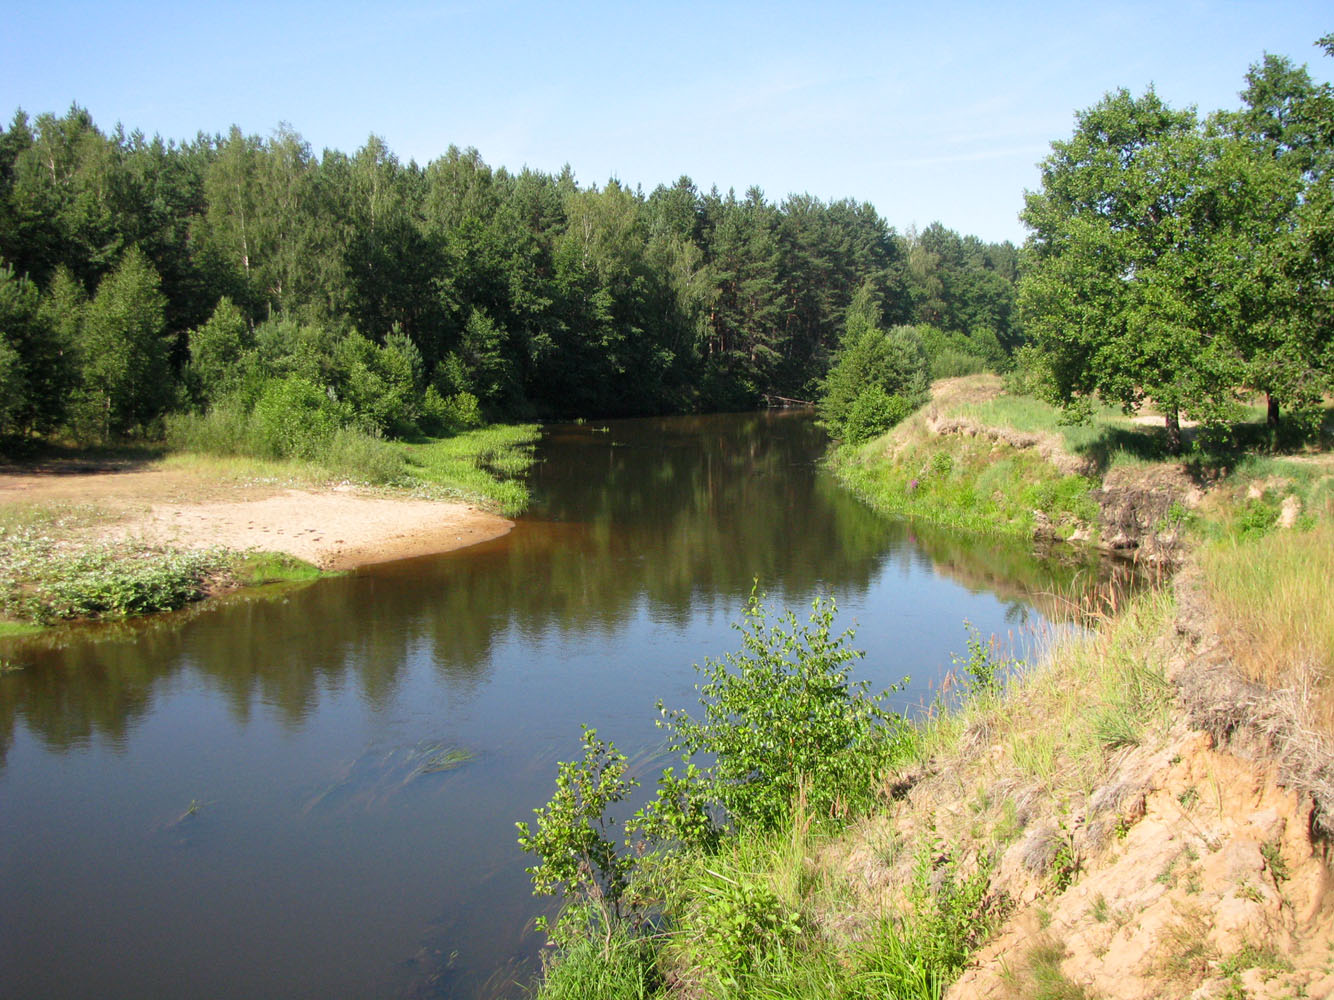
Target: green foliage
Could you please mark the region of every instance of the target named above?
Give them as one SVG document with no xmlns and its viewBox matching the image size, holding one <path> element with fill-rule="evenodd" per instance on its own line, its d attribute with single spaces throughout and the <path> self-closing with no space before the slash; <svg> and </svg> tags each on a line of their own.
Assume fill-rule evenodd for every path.
<svg viewBox="0 0 1334 1000">
<path fill-rule="evenodd" d="M 136 428 L 142 428 L 165 409 L 173 397 L 169 342 L 165 335 L 165 299 L 160 290 L 160 279 L 146 255 L 133 248 L 101 283 L 83 318 L 78 349 L 81 385 L 77 403 L 76 419 L 85 432 L 103 441 Z"/>
<path fill-rule="evenodd" d="M 673 767 L 668 767 L 659 775 L 656 797 L 638 811 L 626 825 L 627 841 L 638 843 L 641 850 L 651 845 L 668 848 L 683 847 L 708 851 L 717 845 L 720 832 L 714 823 L 710 811 L 710 796 L 704 773 L 695 764 L 689 764 L 684 774 L 678 777 Z"/>
<path fill-rule="evenodd" d="M 421 429 L 434 434 L 447 434 L 479 428 L 485 424 L 478 399 L 469 392 L 459 392 L 443 399 L 435 386 L 431 384 L 425 391 L 422 403 Z"/>
<path fill-rule="evenodd" d="M 940 997 L 992 926 L 1000 905 L 988 895 L 992 862 L 984 857 L 967 866 L 937 842 L 920 849 L 904 906 L 883 919 L 872 936 L 848 954 L 839 952 L 814 925 L 809 904 L 821 881 L 810 865 L 819 818 L 869 802 L 883 765 L 905 750 L 903 724 L 848 675 L 850 635 L 832 635 L 833 604 L 816 601 L 804 626 L 790 611 L 777 617 L 753 595 L 740 624 L 743 650 L 700 668 L 701 721 L 680 712 L 661 712 L 674 749 L 707 764 L 662 772 L 656 796 L 625 825 L 629 854 L 619 853 L 606 809 L 630 793 L 625 757 L 585 728 L 583 762 L 560 764 L 555 798 L 538 812 L 537 830 L 519 823 L 520 845 L 543 860 L 530 870 L 536 891 L 562 894 L 567 901 L 553 934 L 562 949 L 548 966 L 538 996 L 657 996 L 672 979 L 713 996 L 784 998 Z M 998 667 L 973 633 L 970 651 L 972 681 L 977 693 L 998 691 Z M 731 826 L 722 830 L 712 819 L 718 806 L 725 810 Z"/>
<path fill-rule="evenodd" d="M 66 397 L 73 374 L 69 359 L 49 314 L 41 306 L 37 286 L 23 277 L 15 276 L 13 270 L 0 261 L 0 436 L 51 429 L 63 415 Z"/>
<path fill-rule="evenodd" d="M 1237 536 L 1242 538 L 1263 536 L 1276 526 L 1279 514 L 1279 506 L 1268 494 L 1248 499 L 1236 512 L 1232 521 L 1232 529 Z"/>
<path fill-rule="evenodd" d="M 1271 840 L 1261 845 L 1260 852 L 1276 883 L 1280 883 L 1288 879 L 1290 875 L 1288 865 L 1281 852 L 1281 843 L 1277 840 Z"/>
<path fill-rule="evenodd" d="M 1051 878 L 1055 892 L 1063 892 L 1073 884 L 1082 868 L 1082 861 L 1072 835 L 1062 822 L 1060 835 L 1048 867 L 1048 874 Z"/>
<path fill-rule="evenodd" d="M 341 423 L 342 414 L 326 393 L 314 384 L 297 375 L 268 382 L 256 403 L 250 421 L 253 443 L 262 457 L 313 459 L 328 445 Z"/>
<path fill-rule="evenodd" d="M 248 552 L 234 559 L 231 569 L 238 584 L 245 586 L 259 586 L 275 583 L 303 582 L 313 580 L 325 575 L 318 567 L 288 554 L 275 552 Z"/>
<path fill-rule="evenodd" d="M 186 374 L 187 380 L 200 403 L 219 400 L 237 390 L 245 373 L 247 353 L 255 349 L 254 337 L 242 312 L 230 299 L 224 296 L 219 301 L 209 321 L 188 334 L 190 361 Z"/>
<path fill-rule="evenodd" d="M 981 858 L 972 873 L 964 873 L 955 857 L 937 852 L 938 845 L 928 844 L 916 857 L 906 913 L 882 921 L 875 935 L 863 950 L 853 987 L 846 995 L 851 998 L 898 997 L 926 1000 L 938 1000 L 963 968 L 974 948 L 985 938 L 991 927 L 993 905 L 987 894 L 991 869 L 991 862 Z"/>
<path fill-rule="evenodd" d="M 821 389 L 820 416 L 836 437 L 851 441 L 861 441 L 883 433 L 924 401 L 927 387 L 927 360 L 920 337 L 912 327 L 898 326 L 887 332 L 879 327 L 879 311 L 872 298 L 870 286 L 863 286 L 849 308 L 847 325 L 839 352 Z"/>
<path fill-rule="evenodd" d="M 116 618 L 174 610 L 202 597 L 209 578 L 226 569 L 226 559 L 217 551 L 183 551 L 141 546 L 98 546 L 71 553 L 59 550 L 48 536 L 30 528 L 0 532 L 0 565 L 0 607 L 9 617 L 45 625 L 64 620 Z"/>
<path fill-rule="evenodd" d="M 603 929 L 609 943 L 621 916 L 621 901 L 627 886 L 634 859 L 618 853 L 618 839 L 609 833 L 619 829 L 605 813 L 608 807 L 625 799 L 639 782 L 626 776 L 627 760 L 611 743 L 597 738 L 596 730 L 583 727 L 583 760 L 559 763 L 555 794 L 545 807 L 535 809 L 535 828 L 524 822 L 517 823 L 519 847 L 538 858 L 538 863 L 526 869 L 532 879 L 535 895 L 556 895 L 569 902 L 551 933 L 556 944 L 569 944 L 587 931 L 591 920 Z"/>
<path fill-rule="evenodd" d="M 1329 350 L 1331 302 L 1328 284 L 1314 277 L 1330 245 L 1329 176 L 1334 148 L 1313 124 L 1331 93 L 1281 57 L 1269 56 L 1247 74 L 1246 109 L 1199 120 L 1192 110 L 1173 111 L 1151 91 L 1136 99 L 1121 89 L 1080 114 L 1071 140 L 1055 143 L 1043 167 L 1042 191 L 1028 194 L 1024 219 L 1033 231 L 1018 299 L 1027 329 L 1040 351 L 1041 376 L 1036 381 L 1054 401 L 1077 408 L 1094 393 L 1131 411 L 1149 397 L 1167 418 L 1170 449 L 1181 450 L 1180 412 L 1200 418 L 1215 436 L 1239 414 L 1239 396 L 1266 393 L 1271 434 L 1276 438 L 1282 407 L 1288 407 L 1290 422 L 1311 430 L 1320 401 L 1334 382 L 1334 359 Z"/>
<path fill-rule="evenodd" d="M 666 995 L 665 984 L 657 966 L 657 956 L 653 941 L 618 927 L 607 942 L 577 937 L 560 950 L 555 959 L 544 961 L 544 975 L 536 994 L 537 1000 L 646 1000 Z"/>
<path fill-rule="evenodd" d="M 690 886 L 693 912 L 689 921 L 695 960 L 727 980 L 736 981 L 773 954 L 793 947 L 803 928 L 802 913 L 779 897 L 764 873 L 706 867 Z"/>
<path fill-rule="evenodd" d="M 1005 681 L 1005 674 L 1010 666 L 1010 661 L 996 657 L 994 643 L 984 643 L 978 630 L 969 623 L 964 622 L 968 636 L 966 641 L 967 655 L 964 659 L 955 658 L 954 663 L 962 669 L 970 698 L 993 698 L 1002 691 Z"/>
<path fill-rule="evenodd" d="M 866 800 L 890 751 L 901 720 L 881 705 L 889 692 L 871 696 L 867 681 L 852 682 L 847 664 L 862 655 L 848 646 L 852 634 L 832 635 L 834 604 L 816 599 L 808 623 L 802 626 L 790 610 L 775 619 L 754 593 L 737 628 L 742 637 L 742 651 L 706 661 L 698 670 L 704 682 L 698 686 L 703 715 L 697 720 L 683 710 L 663 711 L 662 725 L 668 730 L 672 748 L 686 757 L 702 754 L 708 762 L 704 769 L 710 792 L 737 825 L 771 830 L 787 818 L 800 788 L 804 790 L 810 810 L 818 816 Z"/>
<path fill-rule="evenodd" d="M 888 513 L 921 518 L 953 527 L 1031 536 L 1036 524 L 1034 510 L 1047 514 L 1054 532 L 1065 536 L 1078 525 L 1096 523 L 1097 508 L 1089 493 L 1092 483 L 1082 476 L 1066 476 L 1032 449 L 1011 448 L 982 437 L 924 435 L 909 433 L 897 440 L 894 463 L 882 462 L 882 454 L 873 446 L 841 448 L 833 457 L 833 468 L 840 481 L 872 505 Z"/>
<path fill-rule="evenodd" d="M 1009 366 L 1009 357 L 990 327 L 978 328 L 970 334 L 957 331 L 947 332 L 928 325 L 918 325 L 917 331 L 929 361 L 930 378 L 936 379 L 976 374 L 988 371 L 1001 371 Z"/>
<path fill-rule="evenodd" d="M 899 423 L 919 407 L 921 398 L 911 398 L 900 394 L 888 395 L 880 385 L 872 385 L 862 390 L 857 396 L 847 414 L 842 426 L 842 437 L 847 443 L 856 444 L 880 436 Z"/>
<path fill-rule="evenodd" d="M 507 516 L 513 516 L 523 511 L 529 503 L 530 493 L 521 478 L 533 461 L 533 443 L 541 432 L 536 425 L 493 425 L 460 432 L 448 437 L 400 446 L 406 465 L 406 474 L 415 491 L 433 497 L 476 501 Z"/>
<path fill-rule="evenodd" d="M 1086 477 L 1079 475 L 1070 475 L 1033 484 L 1023 491 L 1022 501 L 1025 505 L 1051 515 L 1068 515 L 1085 522 L 1096 522 L 1098 515 L 1098 506 L 1090 495 L 1096 484 Z"/>
<path fill-rule="evenodd" d="M 0 256 L 51 303 L 43 320 L 62 350 L 56 367 L 72 374 L 75 360 L 88 362 L 85 391 L 75 398 L 65 389 L 25 393 L 27 413 L 42 402 L 40 434 L 69 429 L 84 440 L 146 430 L 164 409 L 185 403 L 206 409 L 236 395 L 249 410 L 267 380 L 295 376 L 333 391 L 362 429 L 402 437 L 469 426 L 465 407 L 447 424 L 424 394 L 429 382 L 442 400 L 474 398 L 489 419 L 629 415 L 755 406 L 763 393 L 810 399 L 828 364 L 858 288 L 866 285 L 880 325 L 926 320 L 956 330 L 991 329 L 1007 347 L 1013 340 L 1014 247 L 988 244 L 933 226 L 919 239 L 897 236 L 869 204 L 794 196 L 774 205 L 759 192 L 700 192 L 687 177 L 646 194 L 619 181 L 581 189 L 571 174 L 491 169 L 474 150 L 451 149 L 423 167 L 401 161 L 375 137 L 358 150 L 314 155 L 308 143 L 286 125 L 265 138 L 239 130 L 178 144 L 125 131 L 104 132 L 76 105 L 63 115 L 16 116 L 13 129 L 0 135 Z M 107 354 L 107 311 L 85 316 L 79 293 L 97 289 L 137 254 L 160 276 L 161 332 L 171 338 L 168 369 L 134 387 L 118 373 L 133 365 L 125 355 Z M 18 408 L 17 370 L 29 377 L 43 352 L 10 343 L 0 353 L 9 412 Z M 354 328 L 374 350 L 342 344 Z M 91 350 L 75 353 L 91 315 Z M 118 337 L 137 342 L 121 316 Z"/>
<path fill-rule="evenodd" d="M 402 435 L 415 433 L 422 410 L 423 366 L 420 353 L 407 337 L 396 331 L 390 334 L 383 346 L 378 347 L 354 330 L 338 342 L 333 359 L 334 371 L 333 380 L 342 400 L 350 408 L 353 422 L 372 435 Z"/>
</svg>

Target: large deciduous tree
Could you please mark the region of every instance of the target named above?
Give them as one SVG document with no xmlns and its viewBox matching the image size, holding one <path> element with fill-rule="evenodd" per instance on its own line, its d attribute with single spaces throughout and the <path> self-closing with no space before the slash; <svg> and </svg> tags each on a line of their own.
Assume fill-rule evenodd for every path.
<svg viewBox="0 0 1334 1000">
<path fill-rule="evenodd" d="M 1181 412 L 1209 420 L 1221 419 L 1240 373 L 1230 344 L 1218 327 L 1211 290 L 1216 244 L 1212 235 L 1206 179 L 1212 154 L 1193 111 L 1171 109 L 1151 89 L 1138 99 L 1122 89 L 1077 116 L 1073 138 L 1056 142 L 1042 166 L 1042 190 L 1028 193 L 1022 218 L 1033 231 L 1027 243 L 1028 267 L 1019 287 L 1026 332 L 1043 350 L 1052 398 L 1067 406 L 1080 406 L 1095 393 L 1132 411 L 1148 397 L 1164 412 L 1170 447 L 1179 451 Z"/>
</svg>

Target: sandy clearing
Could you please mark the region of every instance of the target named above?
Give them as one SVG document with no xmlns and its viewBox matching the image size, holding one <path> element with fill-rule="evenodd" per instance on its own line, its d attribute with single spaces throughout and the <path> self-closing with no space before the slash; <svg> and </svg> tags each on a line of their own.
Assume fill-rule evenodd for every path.
<svg viewBox="0 0 1334 1000">
<path fill-rule="evenodd" d="M 512 522 L 467 504 L 361 494 L 347 486 L 316 488 L 211 479 L 192 470 L 149 468 L 106 472 L 58 471 L 33 474 L 0 473 L 0 503 L 87 504 L 102 510 L 106 516 L 86 534 L 114 540 L 135 539 L 190 548 L 221 546 L 231 549 L 284 552 L 325 569 L 339 570 L 409 557 L 446 552 L 502 536 L 514 526 Z"/>
</svg>

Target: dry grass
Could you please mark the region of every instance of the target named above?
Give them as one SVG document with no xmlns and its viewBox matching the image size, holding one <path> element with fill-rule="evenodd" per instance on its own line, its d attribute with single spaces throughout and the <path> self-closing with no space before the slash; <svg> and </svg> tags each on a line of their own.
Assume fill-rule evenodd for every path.
<svg viewBox="0 0 1334 1000">
<path fill-rule="evenodd" d="M 1093 1000 L 1096 995 L 1067 976 L 1062 969 L 1062 961 L 1067 956 L 1061 944 L 1045 933 L 1027 952 L 1018 967 L 1009 969 L 1002 977 L 1005 1000 Z"/>
<path fill-rule="evenodd" d="M 1045 793 L 1058 788 L 1091 790 L 1105 773 L 1108 753 L 1136 744 L 1170 725 L 1173 692 L 1163 677 L 1163 652 L 1158 639 L 1168 628 L 1176 609 L 1171 594 L 1162 590 L 1143 593 L 1117 614 L 1105 616 L 1096 631 L 1058 641 L 1040 663 L 1000 694 L 975 697 L 955 712 L 938 712 L 922 726 L 919 754 L 925 760 L 970 751 L 989 754 L 990 776 L 1033 785 Z"/>
<path fill-rule="evenodd" d="M 1207 595 L 1217 617 L 1229 627 L 1220 631 L 1223 645 L 1239 672 L 1270 689 L 1294 691 L 1319 729 L 1334 736 L 1334 603 L 1328 590 L 1334 577 L 1334 525 L 1324 522 L 1307 532 L 1281 531 L 1258 538 L 1222 542 L 1204 551 L 1201 558 Z"/>
</svg>

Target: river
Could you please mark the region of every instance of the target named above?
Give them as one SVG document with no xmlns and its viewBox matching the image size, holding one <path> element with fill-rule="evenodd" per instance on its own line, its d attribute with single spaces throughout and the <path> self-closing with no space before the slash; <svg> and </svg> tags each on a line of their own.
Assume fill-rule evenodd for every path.
<svg viewBox="0 0 1334 1000">
<path fill-rule="evenodd" d="M 188 612 L 8 644 L 0 654 L 22 669 L 0 675 L 0 988 L 6 998 L 504 997 L 522 995 L 541 943 L 530 924 L 545 904 L 531 896 L 513 825 L 550 796 L 557 760 L 576 758 L 582 722 L 631 755 L 646 786 L 661 750 L 653 703 L 695 708 L 693 664 L 736 647 L 735 622 L 756 580 L 772 603 L 799 608 L 830 594 L 867 655 L 856 670 L 879 688 L 912 677 L 896 698 L 903 711 L 925 704 L 967 640 L 964 623 L 1021 647 L 1043 635 L 1051 608 L 1089 582 L 1090 568 L 1035 560 L 1024 548 L 925 531 L 875 515 L 844 492 L 818 464 L 826 440 L 807 413 L 775 412 L 548 427 L 530 479 L 537 502 L 509 536 L 448 555 L 398 562 L 279 591 L 237 595 Z"/>
</svg>

